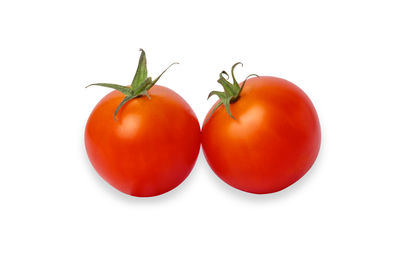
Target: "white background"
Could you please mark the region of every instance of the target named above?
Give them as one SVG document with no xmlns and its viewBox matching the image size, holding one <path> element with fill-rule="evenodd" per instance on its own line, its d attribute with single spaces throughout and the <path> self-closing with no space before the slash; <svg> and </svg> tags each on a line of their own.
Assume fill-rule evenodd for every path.
<svg viewBox="0 0 400 262">
<path fill-rule="evenodd" d="M 399 261 L 400 137 L 400 61 L 399 9 L 393 1 L 247 1 L 63 1 L 0 1 L 0 121 L 0 261 L 276 261 Z M 95 104 L 111 90 L 100 87 L 85 89 L 85 85 L 95 82 L 129 84 L 133 76 L 139 55 L 139 47 L 147 50 L 149 71 L 154 77 L 173 61 L 180 61 L 158 82 L 180 93 L 193 108 L 201 122 L 216 98 L 206 101 L 209 90 L 221 88 L 216 81 L 221 70 L 230 68 L 234 62 L 242 61 L 245 67 L 237 69 L 238 80 L 250 73 L 282 77 L 300 86 L 311 98 L 319 114 L 322 128 L 322 147 L 315 165 L 300 181 L 283 191 L 268 195 L 254 195 L 238 191 L 226 185 L 212 173 L 201 152 L 195 168 L 186 181 L 173 191 L 158 197 L 142 199 L 122 194 L 104 182 L 94 171 L 87 158 L 83 141 L 85 122 Z"/>
</svg>

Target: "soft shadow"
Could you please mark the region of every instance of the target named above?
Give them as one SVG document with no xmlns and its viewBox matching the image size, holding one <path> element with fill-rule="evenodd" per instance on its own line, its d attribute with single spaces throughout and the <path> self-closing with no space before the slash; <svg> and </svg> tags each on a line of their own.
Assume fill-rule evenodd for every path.
<svg viewBox="0 0 400 262">
<path fill-rule="evenodd" d="M 304 190 L 307 190 L 307 186 L 311 180 L 315 178 L 318 173 L 320 163 L 323 159 L 324 149 L 322 144 L 318 156 L 316 160 L 310 170 L 299 180 L 290 186 L 280 191 L 274 193 L 266 194 L 255 194 L 242 191 L 235 188 L 227 184 L 216 175 L 210 167 L 207 162 L 202 151 L 197 162 L 201 165 L 205 166 L 206 173 L 207 173 L 214 178 L 210 179 L 214 184 L 221 192 L 229 195 L 233 198 L 240 200 L 238 201 L 265 203 L 271 201 L 282 201 L 290 198 L 294 196 Z"/>
<path fill-rule="evenodd" d="M 121 192 L 113 187 L 108 183 L 99 175 L 91 164 L 87 155 L 83 139 L 80 148 L 80 153 L 83 155 L 81 159 L 84 159 L 83 164 L 86 168 L 87 172 L 92 179 L 92 181 L 97 185 L 94 185 L 100 187 L 113 198 L 119 201 L 123 201 L 130 204 L 157 204 L 166 202 L 174 200 L 177 196 L 182 195 L 187 187 L 191 185 L 192 177 L 194 175 L 198 172 L 198 160 L 193 169 L 187 178 L 183 182 L 173 189 L 161 195 L 150 197 L 139 197 L 131 196 L 122 192 Z"/>
<path fill-rule="evenodd" d="M 307 190 L 307 186 L 311 180 L 315 178 L 318 174 L 319 167 L 324 155 L 324 145 L 321 144 L 320 152 L 312 168 L 298 181 L 281 191 L 269 194 L 253 194 L 236 189 L 227 184 L 216 175 L 209 166 L 204 156 L 202 148 L 200 150 L 198 158 L 193 169 L 187 178 L 182 183 L 172 190 L 159 196 L 149 197 L 137 197 L 128 195 L 119 191 L 107 183 L 95 170 L 91 164 L 86 153 L 83 138 L 80 144 L 80 153 L 82 154 L 83 164 L 86 168 L 87 172 L 91 177 L 93 182 L 113 198 L 119 201 L 123 201 L 130 204 L 156 204 L 165 203 L 172 201 L 178 197 L 184 197 L 186 190 L 190 190 L 190 187 L 193 187 L 193 177 L 202 172 L 206 175 L 210 177 L 209 181 L 223 194 L 227 194 L 239 201 L 262 203 L 266 203 L 270 201 L 282 201 L 290 198 L 299 193 L 303 190 Z M 202 190 L 207 191 L 207 187 Z"/>
</svg>

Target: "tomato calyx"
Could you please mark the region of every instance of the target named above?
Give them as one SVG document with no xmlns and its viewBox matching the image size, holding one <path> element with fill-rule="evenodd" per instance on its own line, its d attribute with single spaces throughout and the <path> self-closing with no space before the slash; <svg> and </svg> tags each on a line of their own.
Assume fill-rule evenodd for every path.
<svg viewBox="0 0 400 262">
<path fill-rule="evenodd" d="M 239 98 L 242 90 L 248 78 L 252 76 L 259 76 L 255 74 L 249 74 L 240 86 L 234 75 L 234 70 L 237 65 L 244 65 L 240 62 L 236 62 L 231 69 L 231 75 L 233 80 L 233 84 L 228 81 L 229 77 L 228 73 L 226 71 L 222 71 L 219 75 L 217 82 L 223 86 L 224 92 L 220 91 L 211 91 L 209 94 L 207 99 L 214 95 L 218 96 L 220 100 L 211 112 L 205 122 L 207 122 L 214 112 L 223 104 L 225 108 L 230 117 L 236 120 L 234 116 L 231 113 L 230 108 L 230 104 L 236 102 Z"/>
<path fill-rule="evenodd" d="M 132 81 L 131 85 L 126 86 L 115 84 L 103 83 L 99 83 L 91 84 L 85 87 L 94 86 L 101 86 L 111 88 L 120 92 L 124 94 L 125 98 L 121 102 L 116 109 L 114 113 L 114 119 L 116 120 L 117 114 L 123 105 L 129 101 L 137 97 L 144 96 L 148 97 L 150 99 L 148 92 L 157 82 L 164 73 L 173 65 L 179 63 L 175 62 L 171 64 L 157 77 L 153 80 L 152 78 L 147 76 L 148 72 L 147 71 L 147 63 L 145 51 L 142 49 L 140 49 L 141 53 L 139 60 L 138 66 L 134 77 Z"/>
</svg>

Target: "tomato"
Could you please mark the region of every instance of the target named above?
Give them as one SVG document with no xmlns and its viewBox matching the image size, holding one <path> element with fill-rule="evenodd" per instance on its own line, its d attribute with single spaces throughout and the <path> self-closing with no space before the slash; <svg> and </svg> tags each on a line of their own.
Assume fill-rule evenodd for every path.
<svg viewBox="0 0 400 262">
<path fill-rule="evenodd" d="M 234 78 L 234 84 L 242 89 L 235 99 L 228 100 L 222 92 L 215 92 L 222 99 L 209 111 L 202 129 L 202 145 L 206 159 L 214 172 L 226 183 L 236 188 L 250 193 L 263 194 L 279 191 L 289 186 L 298 180 L 310 169 L 317 157 L 320 148 L 321 136 L 320 126 L 316 110 L 307 95 L 299 88 L 290 82 L 280 78 L 264 76 L 251 78 L 239 85 Z M 226 85 L 226 79 L 220 74 L 220 82 Z M 220 106 L 223 101 L 228 103 L 223 103 L 231 112 Z M 232 83 L 227 86 L 233 88 Z"/>
<path fill-rule="evenodd" d="M 140 197 L 146 197 L 159 195 L 171 190 L 180 184 L 188 176 L 194 165 L 198 155 L 200 146 L 200 127 L 197 119 L 191 108 L 178 94 L 163 86 L 153 85 L 142 95 L 131 96 L 131 99 L 123 93 L 117 90 L 113 91 L 107 95 L 97 104 L 87 121 L 85 132 L 85 145 L 90 162 L 103 179 L 117 189 L 127 194 Z M 113 84 L 98 84 L 112 88 Z M 122 85 L 118 87 L 124 92 L 131 90 L 124 90 Z M 128 101 L 122 104 L 124 100 Z M 115 111 L 119 107 L 119 111 Z"/>
</svg>

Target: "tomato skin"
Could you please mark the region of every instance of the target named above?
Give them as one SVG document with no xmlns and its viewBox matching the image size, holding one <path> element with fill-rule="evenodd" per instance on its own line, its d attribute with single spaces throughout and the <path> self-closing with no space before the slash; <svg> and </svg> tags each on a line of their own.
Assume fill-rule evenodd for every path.
<svg viewBox="0 0 400 262">
<path fill-rule="evenodd" d="M 149 91 L 150 99 L 144 96 L 132 99 L 121 108 L 117 115 L 117 120 L 114 119 L 114 112 L 124 97 L 122 93 L 113 91 L 107 95 L 96 105 L 87 122 L 85 132 L 85 144 L 89 160 L 100 176 L 115 188 L 127 194 L 140 197 L 147 197 L 159 195 L 169 191 L 176 187 L 188 176 L 194 165 L 198 155 L 200 146 L 200 128 L 197 118 L 188 104 L 177 94 L 168 88 L 155 85 Z"/>
<path fill-rule="evenodd" d="M 242 91 L 238 100 L 230 105 L 231 111 L 236 120 L 230 117 L 223 106 L 220 106 L 203 126 L 202 131 L 202 146 L 206 159 L 213 170 L 223 181 L 236 188 L 250 193 L 263 194 L 277 192 L 289 186 L 298 180 L 310 169 L 318 154 L 321 141 L 320 125 L 316 111 L 312 103 L 305 93 L 295 85 L 283 79 L 265 76 L 248 79 Z"/>
</svg>

